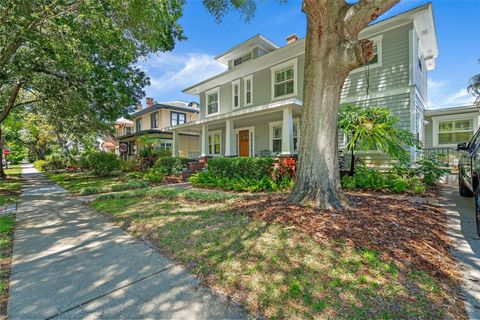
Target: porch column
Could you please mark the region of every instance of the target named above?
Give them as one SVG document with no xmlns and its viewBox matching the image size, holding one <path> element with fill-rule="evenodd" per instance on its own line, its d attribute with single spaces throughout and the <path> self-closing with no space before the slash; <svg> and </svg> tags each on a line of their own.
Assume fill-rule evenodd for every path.
<svg viewBox="0 0 480 320">
<path fill-rule="evenodd" d="M 202 125 L 201 140 L 201 157 L 207 157 L 208 155 L 208 126 L 206 125 Z"/>
<path fill-rule="evenodd" d="M 173 133 L 173 139 L 172 152 L 172 156 L 175 157 L 179 157 L 179 135 L 178 131 L 174 130 Z"/>
<path fill-rule="evenodd" d="M 293 114 L 292 107 L 288 107 L 284 109 L 283 109 L 282 132 L 282 150 L 281 154 L 284 155 L 292 155 L 294 150 L 293 149 Z"/>
<path fill-rule="evenodd" d="M 235 156 L 236 154 L 235 142 L 234 125 L 233 120 L 227 119 L 226 122 L 226 131 L 225 152 L 225 156 Z"/>
</svg>

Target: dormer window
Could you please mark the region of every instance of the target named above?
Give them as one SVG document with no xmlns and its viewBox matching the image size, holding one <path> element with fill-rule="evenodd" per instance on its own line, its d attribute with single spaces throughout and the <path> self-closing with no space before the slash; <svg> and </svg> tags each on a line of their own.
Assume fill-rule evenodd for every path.
<svg viewBox="0 0 480 320">
<path fill-rule="evenodd" d="M 243 63 L 252 59 L 252 54 L 251 52 L 241 57 L 236 59 L 233 61 L 233 65 L 234 67 L 239 65 Z"/>
</svg>

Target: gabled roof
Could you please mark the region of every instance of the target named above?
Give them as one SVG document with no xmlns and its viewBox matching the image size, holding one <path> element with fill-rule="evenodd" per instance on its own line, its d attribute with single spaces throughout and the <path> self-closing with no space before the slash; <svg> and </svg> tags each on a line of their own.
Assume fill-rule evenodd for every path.
<svg viewBox="0 0 480 320">
<path fill-rule="evenodd" d="M 221 63 L 227 65 L 229 60 L 233 59 L 248 53 L 250 51 L 257 46 L 261 47 L 268 51 L 273 51 L 279 48 L 279 46 L 267 39 L 263 36 L 258 34 L 228 50 L 216 56 L 215 59 Z"/>
</svg>

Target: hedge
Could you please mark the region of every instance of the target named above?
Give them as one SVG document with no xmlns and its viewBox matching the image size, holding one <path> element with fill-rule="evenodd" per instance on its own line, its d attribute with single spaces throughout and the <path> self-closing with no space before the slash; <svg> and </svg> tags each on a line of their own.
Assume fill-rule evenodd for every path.
<svg viewBox="0 0 480 320">
<path fill-rule="evenodd" d="M 170 175 L 177 175 L 181 174 L 181 173 L 184 168 L 188 168 L 188 163 L 192 160 L 186 159 L 188 158 L 174 157 L 160 157 L 155 163 L 154 168 L 159 170 L 159 171 L 165 175 L 169 176 Z"/>
<path fill-rule="evenodd" d="M 272 166 L 274 162 L 274 158 L 264 157 L 251 158 L 249 157 L 239 157 L 237 158 L 213 158 L 208 160 L 208 171 L 212 176 L 222 178 L 241 178 L 259 180 L 266 176 L 269 177 L 272 171 Z"/>
</svg>

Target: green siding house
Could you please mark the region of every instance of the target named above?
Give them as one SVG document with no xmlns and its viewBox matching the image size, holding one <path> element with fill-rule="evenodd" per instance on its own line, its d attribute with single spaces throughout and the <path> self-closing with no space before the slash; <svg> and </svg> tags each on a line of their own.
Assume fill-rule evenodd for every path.
<svg viewBox="0 0 480 320">
<path fill-rule="evenodd" d="M 285 45 L 280 47 L 261 35 L 257 35 L 218 55 L 215 59 L 229 67 L 226 71 L 187 88 L 183 91 L 200 97 L 200 119 L 168 129 L 174 131 L 174 139 L 180 133 L 191 132 L 200 133 L 201 157 L 220 156 L 286 156 L 295 155 L 301 138 L 299 128 L 301 124 L 305 41 L 294 35 L 288 37 Z M 434 69 L 438 51 L 436 33 L 431 4 L 427 4 L 396 16 L 373 24 L 361 32 L 360 38 L 373 40 L 376 56 L 369 64 L 352 71 L 345 82 L 341 99 L 342 104 L 389 107 L 401 120 L 400 125 L 424 141 L 424 127 L 427 96 L 427 71 Z M 372 152 L 363 156 L 382 160 L 382 155 Z M 339 133 L 340 148 L 344 145 L 343 135 Z M 412 149 L 410 158 L 415 159 L 417 153 Z M 179 154 L 174 142 L 173 154 Z"/>
</svg>

